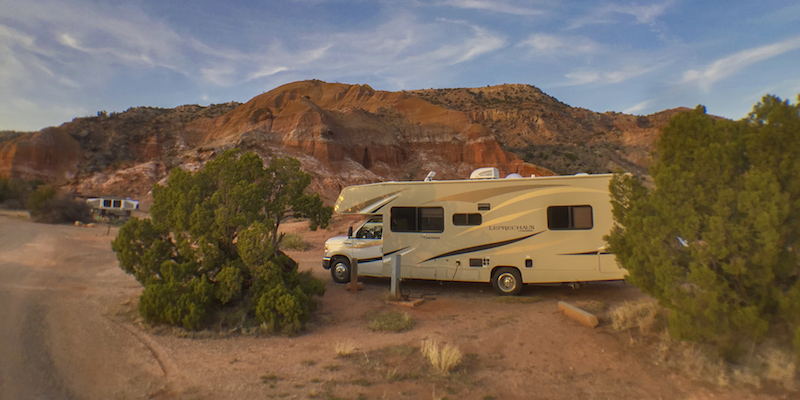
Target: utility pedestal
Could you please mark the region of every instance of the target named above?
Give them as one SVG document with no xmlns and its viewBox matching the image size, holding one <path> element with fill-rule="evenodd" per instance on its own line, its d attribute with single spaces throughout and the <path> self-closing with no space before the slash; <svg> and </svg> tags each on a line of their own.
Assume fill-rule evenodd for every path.
<svg viewBox="0 0 800 400">
<path fill-rule="evenodd" d="M 391 293 L 392 299 L 399 299 L 400 294 L 399 290 L 400 272 L 401 260 L 401 256 L 398 252 L 392 257 L 391 272 Z"/>
<path fill-rule="evenodd" d="M 401 261 L 402 259 L 400 254 L 396 254 L 392 257 L 391 268 L 391 297 L 393 300 L 388 302 L 391 304 L 411 307 L 415 307 L 425 302 L 423 298 L 415 299 L 406 298 L 401 300 L 401 294 L 399 289 L 399 285 L 401 280 Z"/>
<path fill-rule="evenodd" d="M 361 282 L 358 282 L 358 259 L 354 257 L 350 259 L 350 263 L 351 267 L 350 274 L 351 272 L 350 278 L 350 282 L 346 284 L 347 289 L 354 293 L 362 289 L 363 285 Z"/>
</svg>

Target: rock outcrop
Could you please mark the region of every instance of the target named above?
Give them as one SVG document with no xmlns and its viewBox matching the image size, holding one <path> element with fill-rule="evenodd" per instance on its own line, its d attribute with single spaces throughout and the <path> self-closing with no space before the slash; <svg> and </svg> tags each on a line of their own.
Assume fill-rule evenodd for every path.
<svg viewBox="0 0 800 400">
<path fill-rule="evenodd" d="M 223 150 L 234 147 L 257 152 L 267 161 L 276 154 L 297 157 L 314 179 L 312 185 L 329 202 L 335 199 L 340 189 L 346 185 L 388 180 L 422 179 L 429 171 L 437 171 L 436 179 L 464 178 L 477 167 L 496 166 L 503 174 L 550 175 L 555 173 L 604 172 L 620 169 L 646 174 L 647 158 L 655 138 L 671 116 L 682 110 L 671 110 L 645 117 L 611 113 L 602 114 L 568 106 L 528 85 L 508 85 L 471 89 L 449 89 L 400 92 L 376 91 L 366 85 L 333 84 L 314 80 L 287 84 L 255 97 L 245 104 L 231 103 L 208 106 L 186 105 L 174 109 L 134 108 L 122 113 L 83 118 L 34 133 L 0 133 L 0 174 L 29 179 L 41 179 L 87 195 L 124 195 L 144 198 L 155 183 L 164 181 L 173 167 L 195 170 Z"/>
<path fill-rule="evenodd" d="M 74 178 L 80 170 L 84 157 L 84 153 L 78 142 L 64 130 L 60 128 L 48 128 L 41 131 L 17 134 L 8 133 L 0 136 L 0 176 L 20 177 L 29 180 L 38 180 L 44 182 L 62 181 Z"/>
</svg>

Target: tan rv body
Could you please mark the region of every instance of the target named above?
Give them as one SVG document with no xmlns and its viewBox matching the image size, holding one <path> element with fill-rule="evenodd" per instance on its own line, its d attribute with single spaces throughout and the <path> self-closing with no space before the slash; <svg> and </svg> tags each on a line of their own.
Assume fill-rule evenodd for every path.
<svg viewBox="0 0 800 400">
<path fill-rule="evenodd" d="M 354 236 L 345 240 L 341 246 L 326 246 L 326 258 L 331 259 L 337 256 L 335 247 L 343 247 L 341 254 L 345 255 L 348 247 L 375 247 L 372 252 L 381 255 L 359 263 L 358 275 L 391 277 L 391 255 L 401 254 L 401 277 L 405 279 L 426 279 L 451 281 L 491 282 L 499 269 L 509 272 L 517 271 L 522 283 L 584 282 L 623 279 L 626 273 L 616 262 L 614 255 L 606 252 L 603 236 L 609 233 L 613 225 L 608 187 L 612 174 L 594 175 L 583 174 L 572 176 L 437 181 L 389 182 L 346 187 L 342 191 L 335 206 L 336 213 L 381 216 L 383 226 L 381 239 L 362 240 Z"/>
</svg>

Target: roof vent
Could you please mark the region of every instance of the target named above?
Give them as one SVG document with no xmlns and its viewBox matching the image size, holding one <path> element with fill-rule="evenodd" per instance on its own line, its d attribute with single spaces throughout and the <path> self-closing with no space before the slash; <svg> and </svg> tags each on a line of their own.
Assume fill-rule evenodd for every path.
<svg viewBox="0 0 800 400">
<path fill-rule="evenodd" d="M 520 174 L 516 173 L 509 173 L 511 174 L 507 175 L 505 179 L 518 179 L 523 177 Z"/>
<path fill-rule="evenodd" d="M 480 168 L 473 171 L 470 175 L 469 179 L 499 179 L 500 175 L 498 169 L 494 167 L 483 167 L 485 168 Z"/>
</svg>

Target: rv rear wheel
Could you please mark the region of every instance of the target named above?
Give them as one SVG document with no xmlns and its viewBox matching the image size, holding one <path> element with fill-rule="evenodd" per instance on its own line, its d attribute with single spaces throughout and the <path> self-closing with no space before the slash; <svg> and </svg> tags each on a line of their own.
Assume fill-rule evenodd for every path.
<svg viewBox="0 0 800 400">
<path fill-rule="evenodd" d="M 331 275 L 333 279 L 336 283 L 346 283 L 350 281 L 350 277 L 351 273 L 349 260 L 345 257 L 335 257 L 332 262 L 331 269 Z"/>
<path fill-rule="evenodd" d="M 504 267 L 496 270 L 493 275 L 492 284 L 497 293 L 504 296 L 517 295 L 521 292 L 523 284 L 520 273 L 516 268 Z"/>
</svg>

